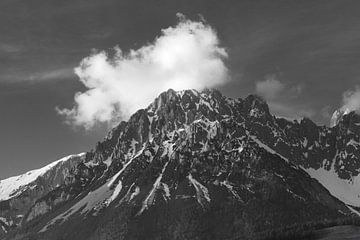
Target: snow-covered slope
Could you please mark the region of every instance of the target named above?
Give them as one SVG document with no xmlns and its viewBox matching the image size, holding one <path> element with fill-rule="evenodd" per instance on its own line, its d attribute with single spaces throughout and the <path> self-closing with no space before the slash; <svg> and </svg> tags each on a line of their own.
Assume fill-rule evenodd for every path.
<svg viewBox="0 0 360 240">
<path fill-rule="evenodd" d="M 20 226 L 24 216 L 25 216 L 33 204 L 39 199 L 57 187 L 63 184 L 70 175 L 70 171 L 76 167 L 79 162 L 83 161 L 85 157 L 85 153 L 81 153 L 65 157 L 53 162 L 42 168 L 30 171 L 20 175 L 1 180 L 0 181 L 0 240 L 3 234 Z"/>
<path fill-rule="evenodd" d="M 23 174 L 18 176 L 14 176 L 6 179 L 0 180 L 0 201 L 7 200 L 14 197 L 18 196 L 23 191 L 26 186 L 30 185 L 40 177 L 47 173 L 48 171 L 52 169 L 58 165 L 60 165 L 65 162 L 72 158 L 77 157 L 84 157 L 85 153 L 79 153 L 81 154 L 71 155 L 64 157 L 45 166 L 39 169 L 29 171 Z"/>
<path fill-rule="evenodd" d="M 322 185 L 328 189 L 331 194 L 346 204 L 359 207 L 360 205 L 360 175 L 356 176 L 349 180 L 340 178 L 333 168 L 327 170 L 323 168 L 315 169 L 310 168 L 306 170 L 310 176 L 318 180 Z"/>
</svg>

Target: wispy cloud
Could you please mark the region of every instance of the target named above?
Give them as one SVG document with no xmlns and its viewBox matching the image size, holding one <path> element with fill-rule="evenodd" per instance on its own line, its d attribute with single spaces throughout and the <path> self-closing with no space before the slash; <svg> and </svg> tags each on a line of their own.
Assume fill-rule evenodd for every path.
<svg viewBox="0 0 360 240">
<path fill-rule="evenodd" d="M 304 107 L 294 103 L 290 100 L 300 97 L 304 87 L 302 84 L 297 84 L 293 85 L 287 84 L 280 80 L 278 74 L 268 74 L 263 81 L 255 82 L 255 89 L 256 93 L 265 98 L 268 102 L 269 107 L 272 113 L 278 116 L 293 119 L 298 119 L 304 117 L 312 117 L 315 113 L 314 109 Z"/>
<path fill-rule="evenodd" d="M 7 73 L 0 74 L 0 82 L 5 83 L 12 83 L 27 82 L 32 83 L 48 81 L 55 80 L 62 80 L 70 78 L 75 77 L 74 69 L 70 67 L 65 67 L 67 68 L 50 69 L 42 71 L 28 73 L 28 71 L 14 71 Z"/>
<path fill-rule="evenodd" d="M 296 105 L 288 104 L 284 102 L 274 101 L 269 101 L 268 103 L 272 113 L 276 115 L 277 116 L 286 118 L 291 119 L 300 119 L 304 117 L 308 117 L 309 118 L 313 117 L 316 113 L 314 109 Z"/>
<path fill-rule="evenodd" d="M 176 26 L 163 29 L 160 35 L 151 43 L 137 49 L 125 52 L 119 47 L 115 47 L 113 55 L 104 51 L 95 53 L 84 59 L 75 71 L 81 81 L 89 90 L 76 93 L 74 107 L 70 109 L 63 109 L 57 108 L 57 112 L 65 117 L 69 124 L 91 128 L 96 122 L 108 122 L 119 118 L 126 119 L 139 108 L 145 107 L 160 93 L 170 88 L 177 90 L 188 89 L 201 89 L 222 84 L 228 80 L 228 70 L 223 60 L 228 57 L 227 53 L 224 48 L 220 46 L 220 42 L 214 29 L 203 21 L 193 21 L 186 19 L 184 15 L 178 14 L 179 22 Z"/>
<path fill-rule="evenodd" d="M 354 90 L 348 90 L 343 93 L 341 110 L 346 111 L 358 111 L 360 108 L 360 87 L 358 86 L 356 86 Z"/>
<path fill-rule="evenodd" d="M 15 44 L 6 43 L 2 42 L 1 44 L 0 42 L 0 53 L 10 54 L 17 53 L 21 52 L 23 49 L 23 47 L 19 45 Z"/>
<path fill-rule="evenodd" d="M 278 94 L 279 94 L 284 90 L 285 86 L 284 84 L 277 79 L 275 75 L 270 75 L 263 81 L 256 82 L 256 87 L 255 85 L 256 91 L 257 93 L 267 99 L 272 99 L 276 98 Z"/>
<path fill-rule="evenodd" d="M 32 74 L 25 80 L 38 81 L 59 80 L 75 76 L 74 71 L 72 68 L 61 68 L 59 69 L 48 70 L 46 71 L 40 72 L 33 74 Z"/>
<path fill-rule="evenodd" d="M 331 118 L 332 114 L 331 109 L 332 111 L 332 107 L 329 105 L 327 105 L 323 107 L 320 110 L 320 117 L 322 117 L 322 118 L 327 120 Z"/>
<path fill-rule="evenodd" d="M 17 53 L 21 51 L 22 49 L 23 48 L 17 45 L 5 43 L 0 43 L 0 53 Z"/>
</svg>

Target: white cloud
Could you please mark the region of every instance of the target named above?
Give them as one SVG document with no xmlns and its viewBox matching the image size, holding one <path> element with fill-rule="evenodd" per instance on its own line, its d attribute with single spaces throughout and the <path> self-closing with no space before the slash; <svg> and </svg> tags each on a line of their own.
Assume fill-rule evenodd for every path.
<svg viewBox="0 0 360 240">
<path fill-rule="evenodd" d="M 97 122 L 109 122 L 117 118 L 126 119 L 137 110 L 145 107 L 160 93 L 170 88 L 175 90 L 211 88 L 222 84 L 228 80 L 227 70 L 224 61 L 228 56 L 226 51 L 221 46 L 215 30 L 203 21 L 195 21 L 187 20 L 183 15 L 179 14 L 179 22 L 176 26 L 163 29 L 160 36 L 156 38 L 153 42 L 142 47 L 125 53 L 118 47 L 114 47 L 115 53 L 111 58 L 104 50 L 85 58 L 75 70 L 80 80 L 89 90 L 76 93 L 74 107 L 70 109 L 57 109 L 59 114 L 66 116 L 68 123 L 84 126 L 89 129 Z"/>
<path fill-rule="evenodd" d="M 360 108 L 360 90 L 359 86 L 356 86 L 355 90 L 350 90 L 346 91 L 343 95 L 343 99 L 342 100 L 343 104 L 341 108 L 341 110 L 349 112 L 352 111 L 358 111 Z"/>
<path fill-rule="evenodd" d="M 263 81 L 256 82 L 255 89 L 258 94 L 262 96 L 266 99 L 272 99 L 276 98 L 278 94 L 279 94 L 283 91 L 285 87 L 284 84 L 277 79 L 276 79 L 274 75 L 270 75 L 272 76 L 269 76 Z"/>
<path fill-rule="evenodd" d="M 10 54 L 18 53 L 22 51 L 23 49 L 23 47 L 19 45 L 15 44 L 3 43 L 5 42 L 0 42 L 0 51 L 1 53 Z"/>
<path fill-rule="evenodd" d="M 330 105 L 327 105 L 320 109 L 320 113 L 319 111 L 321 117 L 324 119 L 330 119 L 332 115 L 332 109 Z"/>
<path fill-rule="evenodd" d="M 301 83 L 296 85 L 292 85 L 284 83 L 278 79 L 279 75 L 277 74 L 270 74 L 265 76 L 265 80 L 256 82 L 255 85 L 255 90 L 257 94 L 265 98 L 267 101 L 271 112 L 277 116 L 286 118 L 291 119 L 300 119 L 304 117 L 311 117 L 316 113 L 311 109 L 297 104 L 293 100 L 299 97 L 302 92 L 304 87 Z"/>
<path fill-rule="evenodd" d="M 23 78 L 29 81 L 42 81 L 55 80 L 73 77 L 74 75 L 74 74 L 71 68 L 61 68 L 59 69 L 50 70 L 34 73 L 35 74 L 30 74 L 27 78 Z"/>
</svg>

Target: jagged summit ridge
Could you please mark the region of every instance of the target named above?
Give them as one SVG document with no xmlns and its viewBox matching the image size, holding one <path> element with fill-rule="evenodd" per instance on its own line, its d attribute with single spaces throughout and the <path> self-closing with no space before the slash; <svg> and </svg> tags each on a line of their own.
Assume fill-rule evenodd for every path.
<svg viewBox="0 0 360 240">
<path fill-rule="evenodd" d="M 306 169 L 312 169 L 316 170 L 321 169 L 330 170 L 331 165 L 335 172 L 334 177 L 347 181 L 355 177 L 359 174 L 358 168 L 352 168 L 349 166 L 354 165 L 354 158 L 357 154 L 359 148 L 350 149 L 345 142 L 350 141 L 350 136 L 356 144 L 357 140 L 355 136 L 351 137 L 351 134 L 343 133 L 343 128 L 338 127 L 332 130 L 325 127 L 319 127 L 309 119 L 305 118 L 299 123 L 296 121 L 290 121 L 272 116 L 266 103 L 263 99 L 255 95 L 250 95 L 244 99 L 233 99 L 225 97 L 218 91 L 208 89 L 201 92 L 194 90 L 186 90 L 177 92 L 171 89 L 163 93 L 146 109 L 141 111 L 145 125 L 149 123 L 147 136 L 140 136 L 137 138 L 145 140 L 148 136 L 153 137 L 158 133 L 151 132 L 155 129 L 160 129 L 164 132 L 171 131 L 184 128 L 184 125 L 194 122 L 198 124 L 204 120 L 208 122 L 204 124 L 209 127 L 209 122 L 215 121 L 215 125 L 222 119 L 230 119 L 234 120 L 239 124 L 243 124 L 246 128 L 246 132 L 255 136 L 270 147 L 283 156 L 285 156 L 295 163 L 300 165 Z M 359 201 L 347 201 L 345 196 L 345 202 L 354 205 L 360 205 Z M 332 191 L 335 196 L 339 197 L 345 194 Z M 323 179 L 312 171 L 308 171 L 314 176 Z M 357 126 L 357 120 L 355 117 L 352 125 Z M 356 186 L 350 183 L 351 188 Z M 337 137 L 340 133 L 341 137 Z M 359 195 L 355 193 L 351 195 Z"/>
</svg>

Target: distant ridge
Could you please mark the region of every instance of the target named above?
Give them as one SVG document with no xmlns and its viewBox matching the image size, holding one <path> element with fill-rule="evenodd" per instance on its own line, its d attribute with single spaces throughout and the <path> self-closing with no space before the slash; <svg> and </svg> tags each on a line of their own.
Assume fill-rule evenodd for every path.
<svg viewBox="0 0 360 240">
<path fill-rule="evenodd" d="M 24 216 L 30 209 L 33 204 L 40 198 L 61 184 L 65 183 L 66 179 L 70 174 L 71 169 L 75 168 L 76 165 L 85 158 L 85 153 L 81 153 L 74 155 L 70 155 L 53 162 L 39 169 L 29 171 L 21 175 L 0 180 L 0 236 L 12 229 L 20 226 Z"/>
</svg>

